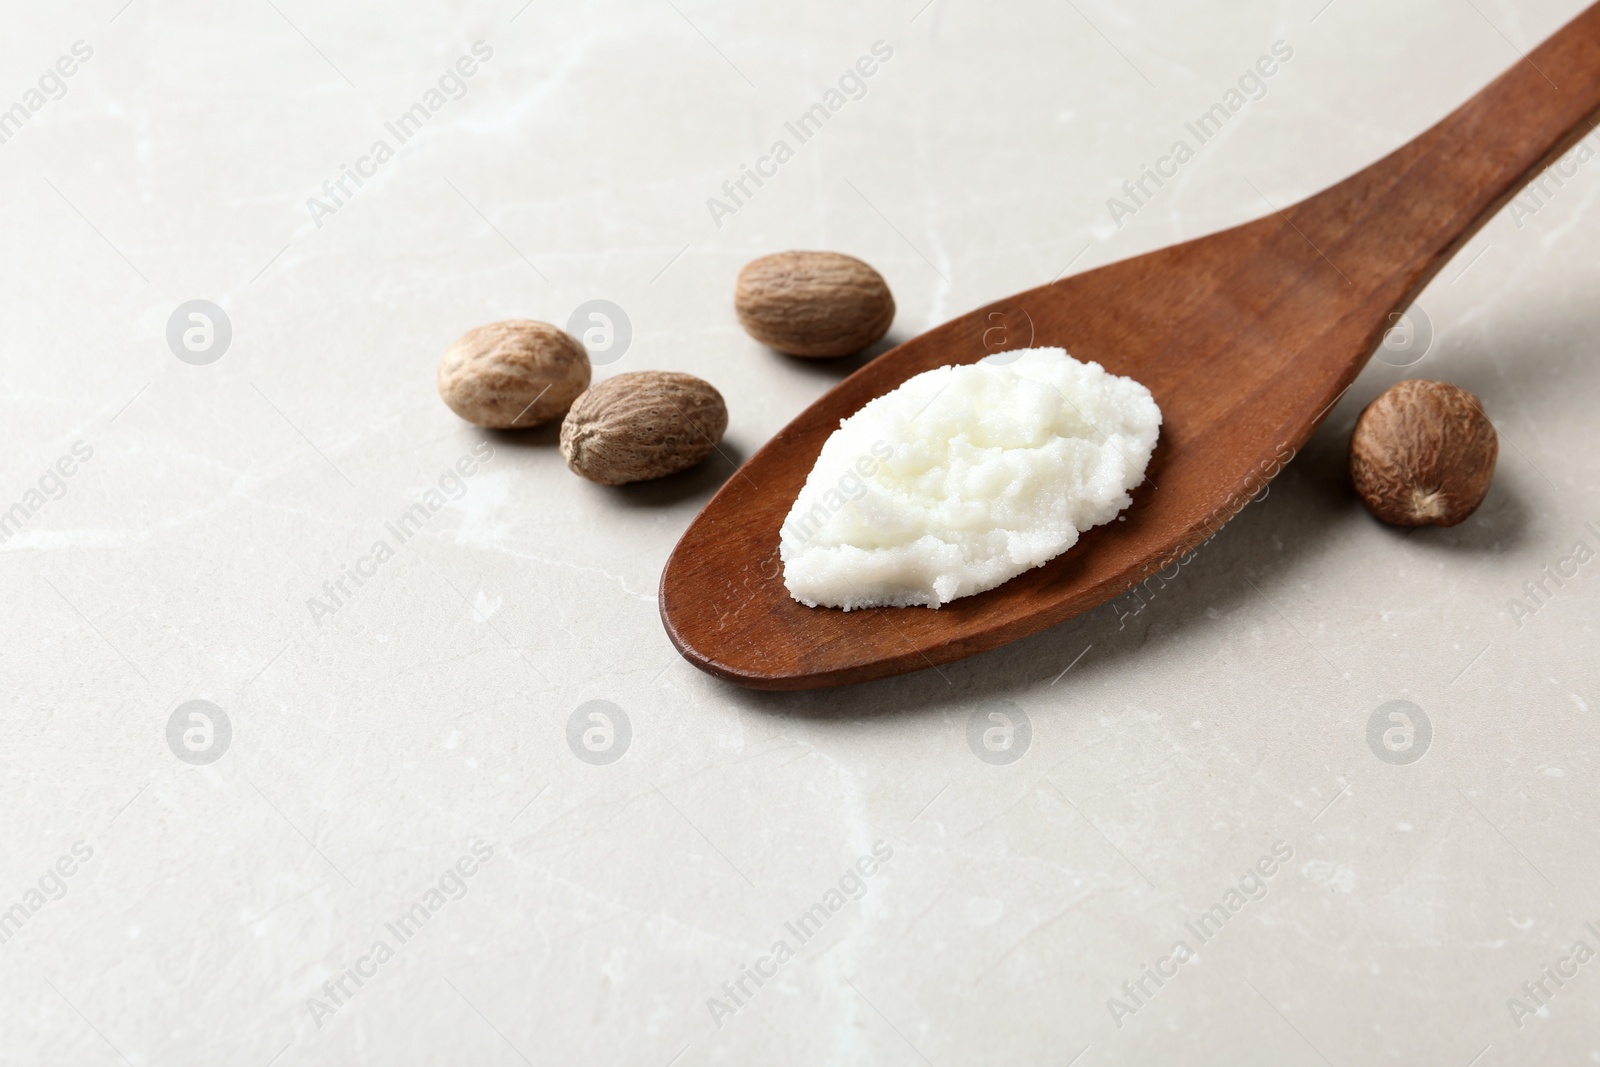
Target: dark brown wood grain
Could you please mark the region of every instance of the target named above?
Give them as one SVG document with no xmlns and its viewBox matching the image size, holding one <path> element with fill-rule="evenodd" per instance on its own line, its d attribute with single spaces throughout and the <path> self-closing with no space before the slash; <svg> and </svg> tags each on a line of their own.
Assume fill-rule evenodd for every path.
<svg viewBox="0 0 1600 1067">
<path fill-rule="evenodd" d="M 989 305 L 906 342 L 862 368 L 796 418 L 729 480 L 682 537 L 661 576 L 660 611 L 671 641 L 691 663 L 713 674 L 756 689 L 808 689 L 866 681 L 950 662 L 1042 630 L 1113 598 L 1203 541 L 1244 505 L 1309 437 L 1379 345 L 1393 313 L 1405 309 L 1455 252 L 1531 179 L 1592 128 L 1600 105 L 1600 7 L 1597 3 L 1438 125 L 1382 160 L 1315 197 L 1234 229 L 1081 274 Z M 1125 520 L 1088 531 L 1071 551 L 994 589 L 941 607 L 852 611 L 807 608 L 788 597 L 778 556 L 779 528 L 831 431 L 868 401 L 936 366 L 976 362 L 995 350 L 1053 344 L 1147 385 L 1164 413 L 1161 442 Z"/>
</svg>

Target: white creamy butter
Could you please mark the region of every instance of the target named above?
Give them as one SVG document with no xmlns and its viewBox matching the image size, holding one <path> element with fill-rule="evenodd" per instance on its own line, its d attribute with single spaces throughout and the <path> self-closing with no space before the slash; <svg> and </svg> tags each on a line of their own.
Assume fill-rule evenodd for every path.
<svg viewBox="0 0 1600 1067">
<path fill-rule="evenodd" d="M 1158 437 L 1162 414 L 1146 387 L 1070 357 L 1061 347 L 1005 352 L 1010 362 L 941 367 L 916 376 L 846 419 L 829 438 L 781 530 L 785 585 L 794 599 L 810 606 L 853 608 L 921 605 L 933 607 L 993 588 L 1073 547 L 1082 531 L 1109 521 L 1132 502 L 1128 491 L 1140 483 Z"/>
</svg>

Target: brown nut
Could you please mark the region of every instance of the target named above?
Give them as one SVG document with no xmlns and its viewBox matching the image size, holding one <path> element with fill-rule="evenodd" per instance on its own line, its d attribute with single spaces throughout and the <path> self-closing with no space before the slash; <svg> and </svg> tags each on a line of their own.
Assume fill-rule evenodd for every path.
<svg viewBox="0 0 1600 1067">
<path fill-rule="evenodd" d="M 1424 380 L 1400 381 L 1373 401 L 1359 418 L 1350 443 L 1350 469 L 1357 492 L 1373 515 L 1388 523 L 1408 526 L 1431 525 L 1450 526 L 1462 522 L 1478 508 L 1490 488 L 1498 454 L 1497 432 L 1474 395 L 1451 384 Z"/>
<path fill-rule="evenodd" d="M 586 351 L 579 342 L 555 326 L 534 320 L 512 320 L 487 324 L 468 331 L 446 351 L 438 371 L 438 389 L 445 402 L 458 416 L 479 426 L 504 429 L 536 426 L 559 418 L 590 383 L 591 369 Z"/>
<path fill-rule="evenodd" d="M 577 398 L 561 426 L 560 449 L 571 470 L 583 477 L 602 484 L 613 485 L 662 477 L 688 468 L 700 462 L 715 449 L 727 427 L 728 415 L 724 400 L 714 386 L 694 376 L 676 372 L 640 371 L 621 374 L 592 387 Z"/>
<path fill-rule="evenodd" d="M 761 257 L 747 264 L 739 274 L 734 302 L 742 325 L 753 338 L 779 351 L 800 357 L 823 358 L 844 356 L 864 348 L 885 336 L 895 316 L 895 304 L 887 283 L 879 273 L 859 259 L 833 252 L 789 251 Z"/>
</svg>

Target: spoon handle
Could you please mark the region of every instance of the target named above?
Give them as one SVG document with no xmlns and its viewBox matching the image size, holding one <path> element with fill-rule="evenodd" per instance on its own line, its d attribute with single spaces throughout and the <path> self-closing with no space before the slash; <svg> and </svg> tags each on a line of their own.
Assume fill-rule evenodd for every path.
<svg viewBox="0 0 1600 1067">
<path fill-rule="evenodd" d="M 1600 107 L 1600 3 L 1591 6 L 1474 97 L 1419 137 L 1344 181 L 1282 213 L 1339 270 L 1364 313 L 1375 298 L 1396 309 L 1407 307 L 1442 267 L 1471 237 L 1528 184 L 1576 143 L 1594 131 Z M 1556 171 L 1540 183 L 1548 188 L 1562 185 L 1564 177 Z"/>
</svg>

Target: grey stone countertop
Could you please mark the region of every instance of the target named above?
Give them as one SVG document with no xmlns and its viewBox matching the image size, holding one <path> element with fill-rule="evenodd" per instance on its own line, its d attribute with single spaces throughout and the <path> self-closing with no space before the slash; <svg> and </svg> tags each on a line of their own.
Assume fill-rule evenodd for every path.
<svg viewBox="0 0 1600 1067">
<path fill-rule="evenodd" d="M 714 0 L 70 1 L 8 5 L 0 42 L 0 424 L 1 621 L 0 1062 L 7 1065 L 870 1064 L 1437 1064 L 1453 1067 L 1600 1062 L 1600 787 L 1597 783 L 1600 319 L 1600 134 L 1581 145 L 1540 193 L 1520 197 L 1466 247 L 1271 490 L 1155 590 L 942 670 L 810 695 L 749 693 L 697 672 L 667 642 L 654 599 L 661 567 L 683 529 L 740 461 L 853 367 L 779 357 L 743 334 L 731 310 L 735 274 L 754 256 L 795 247 L 848 251 L 882 270 L 898 300 L 897 341 L 1008 293 L 1258 217 L 1328 186 L 1425 130 L 1582 10 L 1578 0 L 1334 0 L 727 3 Z M 589 329 L 594 307 L 621 309 L 593 337 L 597 378 L 650 367 L 691 372 L 717 385 L 732 411 L 723 457 L 664 482 L 607 490 L 566 471 L 552 430 L 491 434 L 454 417 L 434 389 L 442 351 L 472 325 L 521 316 Z M 1463 526 L 1403 532 L 1374 522 L 1347 485 L 1346 442 L 1361 408 L 1394 381 L 1444 379 L 1477 393 L 1501 431 L 1500 468 L 1487 502 Z M 1229 118 L 1201 143 L 1187 124 L 1220 103 Z M 1134 198 L 1124 187 L 1158 164 L 1171 177 Z"/>
</svg>

